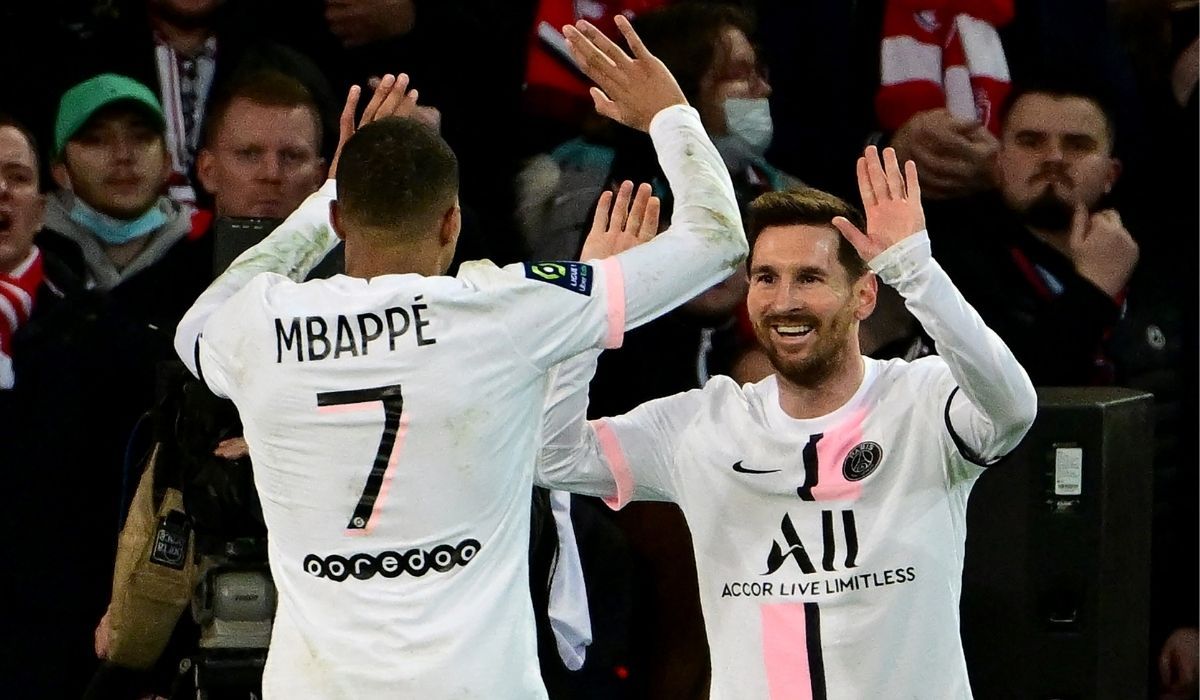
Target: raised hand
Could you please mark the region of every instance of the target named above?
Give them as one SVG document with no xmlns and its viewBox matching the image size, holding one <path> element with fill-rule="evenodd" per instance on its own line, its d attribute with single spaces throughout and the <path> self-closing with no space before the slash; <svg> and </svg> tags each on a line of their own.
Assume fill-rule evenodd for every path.
<svg viewBox="0 0 1200 700">
<path fill-rule="evenodd" d="M 339 141 L 329 169 L 328 178 L 335 178 L 337 166 L 343 147 L 358 129 L 374 121 L 387 117 L 411 117 L 417 112 L 418 90 L 408 90 L 409 78 L 407 74 L 401 73 L 397 75 L 387 74 L 381 78 L 356 127 L 355 115 L 362 88 L 356 85 L 350 88 L 339 122 Z"/>
<path fill-rule="evenodd" d="M 865 234 L 844 217 L 835 217 L 831 222 L 855 248 L 864 261 L 868 261 L 896 243 L 924 229 L 925 221 L 916 166 L 911 160 L 906 162 L 903 175 L 893 148 L 884 149 L 882 162 L 875 146 L 868 146 L 857 162 L 857 177 L 865 215 L 867 232 Z"/>
<path fill-rule="evenodd" d="M 930 199 L 944 199 L 962 196 L 990 187 L 989 159 L 999 146 L 998 140 L 981 123 L 956 118 L 944 107 L 918 113 L 910 118 L 892 137 L 891 145 L 896 149 L 898 160 L 912 160 L 917 163 L 923 178 L 924 196 Z"/>
<path fill-rule="evenodd" d="M 625 17 L 618 14 L 613 20 L 633 51 L 633 58 L 587 21 L 581 20 L 574 26 L 564 26 L 563 30 L 569 50 L 582 71 L 599 86 L 590 89 L 596 110 L 601 114 L 639 131 L 647 131 L 651 120 L 661 109 L 678 104 L 687 104 L 686 99 L 673 76 L 663 63 L 649 52 Z"/>
<path fill-rule="evenodd" d="M 651 186 L 644 183 L 639 186 L 631 204 L 630 197 L 633 192 L 633 183 L 625 180 L 615 193 L 606 190 L 600 197 L 590 230 L 584 243 L 579 260 L 602 259 L 617 254 L 653 238 L 658 232 L 660 205 L 659 199 L 651 194 Z"/>
<path fill-rule="evenodd" d="M 1130 278 L 1139 258 L 1139 247 L 1122 223 L 1120 216 L 1115 210 L 1109 209 L 1090 214 L 1082 204 L 1076 204 L 1068 239 L 1069 253 L 1077 272 L 1114 299 L 1119 298 Z"/>
</svg>

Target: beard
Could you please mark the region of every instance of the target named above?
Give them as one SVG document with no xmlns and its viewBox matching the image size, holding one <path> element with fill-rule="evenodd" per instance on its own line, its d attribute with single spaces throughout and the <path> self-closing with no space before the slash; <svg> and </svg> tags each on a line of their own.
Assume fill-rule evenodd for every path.
<svg viewBox="0 0 1200 700">
<path fill-rule="evenodd" d="M 783 378 L 795 385 L 805 387 L 816 387 L 837 371 L 844 360 L 851 333 L 856 332 L 853 326 L 853 310 L 845 309 L 823 323 L 811 316 L 769 317 L 756 325 L 755 331 L 760 344 L 776 372 Z M 790 325 L 806 324 L 811 326 L 816 337 L 808 353 L 801 357 L 786 354 L 775 346 L 771 326 L 780 322 Z"/>
<path fill-rule="evenodd" d="M 1059 232 L 1065 232 L 1069 230 L 1074 212 L 1074 205 L 1059 196 L 1052 185 L 1048 185 L 1044 191 L 1020 213 L 1024 223 L 1031 228 L 1044 231 Z"/>
</svg>

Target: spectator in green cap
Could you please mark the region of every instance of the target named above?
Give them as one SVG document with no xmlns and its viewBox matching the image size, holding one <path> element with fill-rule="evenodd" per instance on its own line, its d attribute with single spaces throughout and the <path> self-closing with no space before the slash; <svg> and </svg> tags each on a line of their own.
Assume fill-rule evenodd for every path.
<svg viewBox="0 0 1200 700">
<path fill-rule="evenodd" d="M 163 112 L 157 97 L 146 85 L 124 76 L 106 72 L 69 88 L 61 99 L 55 123 L 51 173 L 60 190 L 47 199 L 44 231 L 37 242 L 66 261 L 74 261 L 75 271 L 89 287 L 112 293 L 131 313 L 131 317 L 169 330 L 203 286 L 207 255 L 189 240 L 193 231 L 191 213 L 164 195 L 172 164 L 166 147 Z"/>
</svg>

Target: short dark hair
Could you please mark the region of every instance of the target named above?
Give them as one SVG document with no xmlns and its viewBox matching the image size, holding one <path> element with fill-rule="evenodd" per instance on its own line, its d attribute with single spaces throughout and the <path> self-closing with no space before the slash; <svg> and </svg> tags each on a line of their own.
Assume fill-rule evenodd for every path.
<svg viewBox="0 0 1200 700">
<path fill-rule="evenodd" d="M 298 80 L 280 71 L 271 69 L 261 69 L 236 77 L 218 93 L 209 106 L 203 128 L 203 142 L 206 147 L 212 147 L 234 101 L 242 99 L 264 106 L 289 108 L 302 107 L 308 110 L 314 123 L 316 139 L 315 148 L 320 153 L 324 128 L 320 109 L 311 91 Z"/>
<path fill-rule="evenodd" d="M 437 130 L 414 119 L 389 117 L 373 122 L 358 130 L 344 146 L 338 165 L 336 182 L 339 209 L 350 223 L 400 232 L 404 228 L 427 226 L 433 217 L 442 213 L 452 202 L 458 191 L 458 160 Z"/>
<path fill-rule="evenodd" d="M 634 22 L 636 30 L 648 49 L 664 63 L 672 73 L 689 102 L 696 104 L 702 80 L 717 58 L 723 30 L 728 27 L 739 29 L 750 38 L 754 28 L 754 21 L 751 15 L 735 6 L 712 2 L 687 2 L 654 10 L 638 16 Z"/>
<path fill-rule="evenodd" d="M 14 117 L 4 112 L 0 112 L 0 128 L 5 127 L 9 127 L 13 128 L 25 139 L 33 157 L 33 165 L 35 174 L 38 178 L 39 186 L 41 181 L 41 159 L 38 144 L 36 139 L 32 132 L 20 121 Z"/>
<path fill-rule="evenodd" d="M 1110 149 L 1115 145 L 1117 135 L 1116 130 L 1115 109 L 1110 92 L 1094 80 L 1082 77 L 1065 77 L 1057 71 L 1044 74 L 1035 79 L 1016 83 L 1003 102 L 1000 113 L 1002 130 L 1006 124 L 1012 109 L 1021 98 L 1033 94 L 1047 95 L 1057 98 L 1065 98 L 1072 97 L 1084 99 L 1094 104 L 1104 118 Z"/>
<path fill-rule="evenodd" d="M 754 245 L 760 233 L 768 227 L 799 225 L 822 226 L 832 229 L 838 236 L 838 260 L 853 281 L 867 272 L 869 268 L 850 242 L 835 229 L 831 222 L 834 217 L 840 216 L 847 219 L 861 230 L 865 230 L 865 222 L 859 210 L 838 197 L 814 188 L 797 189 L 764 193 L 750 203 L 747 214 L 747 233 L 751 252 L 747 262 L 748 266 L 753 255 Z"/>
</svg>

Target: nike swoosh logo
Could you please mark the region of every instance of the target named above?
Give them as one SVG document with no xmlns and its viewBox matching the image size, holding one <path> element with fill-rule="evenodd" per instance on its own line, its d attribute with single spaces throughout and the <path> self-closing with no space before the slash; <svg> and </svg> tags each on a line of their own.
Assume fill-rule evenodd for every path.
<svg viewBox="0 0 1200 700">
<path fill-rule="evenodd" d="M 781 471 L 780 469 L 770 470 L 759 470 L 746 468 L 742 466 L 742 461 L 735 462 L 732 467 L 735 472 L 749 474 L 766 474 L 775 473 Z"/>
</svg>

